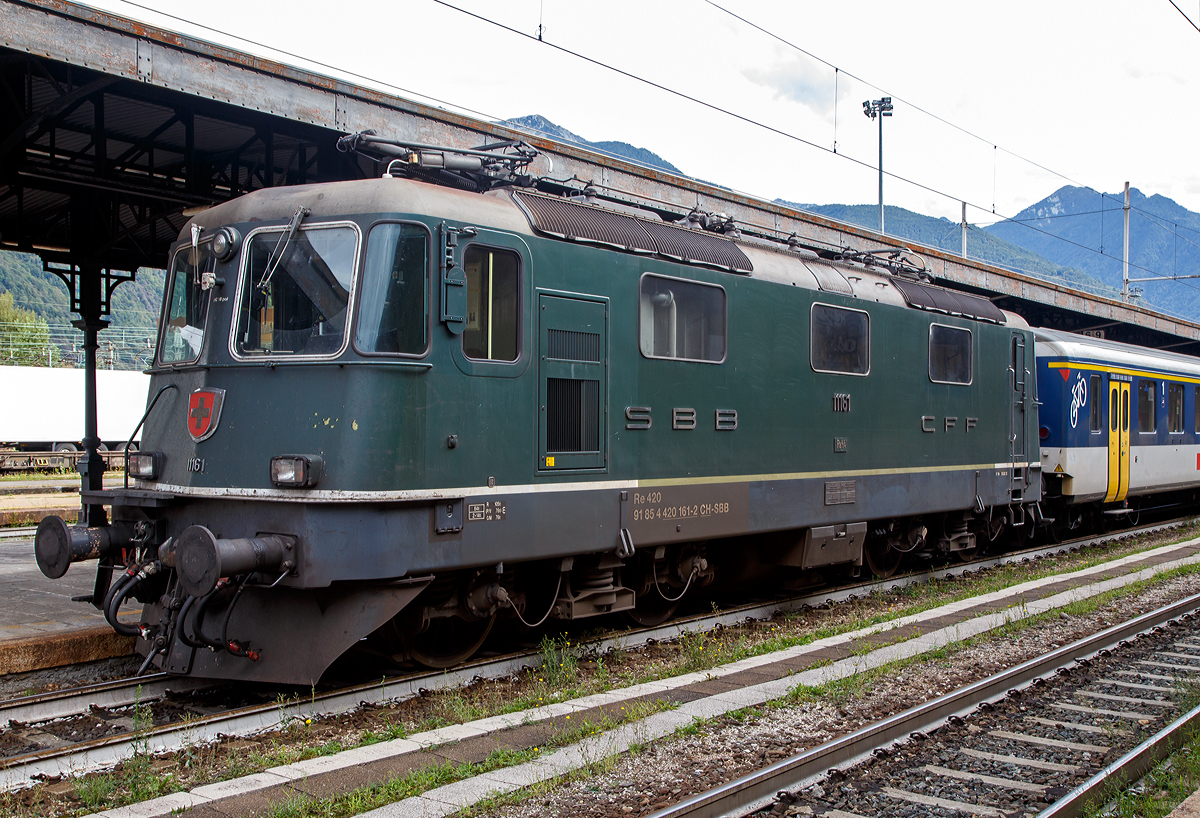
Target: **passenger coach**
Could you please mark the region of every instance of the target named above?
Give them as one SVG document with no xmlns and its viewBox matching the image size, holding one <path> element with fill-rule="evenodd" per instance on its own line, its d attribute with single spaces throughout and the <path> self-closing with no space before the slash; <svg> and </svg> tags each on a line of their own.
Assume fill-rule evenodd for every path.
<svg viewBox="0 0 1200 818">
<path fill-rule="evenodd" d="M 1139 505 L 1130 498 L 1200 488 L 1200 362 L 1196 358 L 1053 330 L 1036 329 L 1042 460 L 1048 502 L 1064 504 L 1111 503 L 1110 511 Z M 1063 508 L 1047 513 L 1066 515 L 1072 528 L 1082 519 L 1080 511 Z"/>
</svg>

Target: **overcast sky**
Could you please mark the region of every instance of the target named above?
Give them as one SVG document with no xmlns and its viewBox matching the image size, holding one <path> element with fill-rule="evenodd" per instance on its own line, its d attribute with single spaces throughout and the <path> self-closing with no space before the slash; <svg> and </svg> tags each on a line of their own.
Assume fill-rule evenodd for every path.
<svg viewBox="0 0 1200 818">
<path fill-rule="evenodd" d="M 958 221 L 964 199 L 973 224 L 1013 215 L 1067 183 L 1117 193 L 1126 179 L 1148 195 L 1159 193 L 1200 212 L 1200 167 L 1197 162 L 1200 94 L 1200 0 L 1176 0 L 1188 19 L 1167 0 L 1050 2 L 875 1 L 689 0 L 449 0 L 456 6 L 533 36 L 542 23 L 545 40 L 782 132 L 785 136 L 638 82 L 430 0 L 327 2 L 256 0 L 153 0 L 155 9 L 262 44 L 253 45 L 187 25 L 119 0 L 92 0 L 95 7 L 326 73 L 338 73 L 262 47 L 282 50 L 405 89 L 401 94 L 501 119 L 536 113 L 590 140 L 622 140 L 654 151 L 688 174 L 765 198 L 818 203 L 876 203 L 878 126 L 863 115 L 861 101 L 891 94 L 896 114 L 884 123 L 884 170 L 903 179 L 885 179 L 885 202 Z"/>
</svg>

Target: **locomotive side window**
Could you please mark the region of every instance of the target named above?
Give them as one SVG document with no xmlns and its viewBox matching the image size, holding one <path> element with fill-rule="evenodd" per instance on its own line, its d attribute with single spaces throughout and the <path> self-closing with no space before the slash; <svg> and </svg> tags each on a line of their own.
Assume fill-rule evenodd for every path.
<svg viewBox="0 0 1200 818">
<path fill-rule="evenodd" d="M 1156 393 L 1157 385 L 1155 381 L 1149 380 L 1139 380 L 1137 392 L 1138 429 L 1139 433 L 1153 433 L 1156 429 Z"/>
<path fill-rule="evenodd" d="M 167 305 L 167 315 L 158 352 L 159 361 L 168 364 L 185 363 L 198 359 L 202 346 L 210 292 L 201 289 L 201 274 L 213 270 L 214 260 L 210 252 L 210 241 L 195 247 L 182 247 L 175 255 Z"/>
<path fill-rule="evenodd" d="M 519 258 L 515 252 L 473 245 L 465 250 L 463 265 L 467 280 L 467 313 L 465 329 L 462 335 L 463 351 L 468 358 L 501 361 L 515 361 L 518 355 L 519 307 Z"/>
<path fill-rule="evenodd" d="M 340 351 L 345 335 L 350 288 L 358 244 L 357 231 L 348 226 L 310 228 L 298 231 L 289 241 L 283 231 L 266 231 L 254 234 L 248 241 L 246 270 L 234 352 L 241 355 L 333 355 Z"/>
<path fill-rule="evenodd" d="M 817 303 L 812 306 L 811 326 L 810 364 L 815 371 L 866 376 L 870 369 L 870 349 L 869 316 L 866 312 L 835 307 Z"/>
<path fill-rule="evenodd" d="M 715 363 L 723 362 L 726 351 L 726 292 L 718 286 L 646 274 L 640 283 L 639 330 L 640 350 L 647 358 L 664 358 Z"/>
<path fill-rule="evenodd" d="M 937 324 L 932 324 L 930 328 L 929 345 L 929 379 L 935 383 L 968 384 L 972 383 L 972 334 L 970 330 Z"/>
<path fill-rule="evenodd" d="M 1102 430 L 1102 417 L 1103 394 L 1101 384 L 1101 375 L 1091 375 L 1089 379 L 1089 388 L 1088 399 L 1090 402 L 1090 431 L 1094 433 L 1100 433 Z"/>
<path fill-rule="evenodd" d="M 1179 384 L 1169 384 L 1167 388 L 1168 428 L 1170 434 L 1179 434 L 1184 432 L 1184 386 Z"/>
<path fill-rule="evenodd" d="M 428 285 L 428 236 L 423 228 L 410 224 L 385 223 L 373 227 L 369 234 L 363 275 L 358 304 L 358 319 L 354 340 L 355 348 L 364 353 L 392 353 L 415 355 L 423 353 L 427 347 Z"/>
</svg>

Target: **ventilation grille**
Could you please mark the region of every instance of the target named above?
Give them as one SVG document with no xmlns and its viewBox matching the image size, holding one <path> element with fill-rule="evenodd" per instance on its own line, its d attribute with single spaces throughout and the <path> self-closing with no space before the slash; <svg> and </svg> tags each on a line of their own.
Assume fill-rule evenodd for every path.
<svg viewBox="0 0 1200 818">
<path fill-rule="evenodd" d="M 513 192 L 514 199 L 525 211 L 537 232 L 573 241 L 593 242 L 632 252 L 651 253 L 687 262 L 699 263 L 742 272 L 751 272 L 754 266 L 735 243 L 722 237 L 658 222 L 647 221 L 593 206 L 525 192 Z"/>
<path fill-rule="evenodd" d="M 599 380 L 590 380 L 547 378 L 547 453 L 599 453 L 600 416 L 599 407 Z"/>
<path fill-rule="evenodd" d="M 601 362 L 601 338 L 599 334 L 553 329 L 549 329 L 547 356 L 552 359 L 597 363 Z"/>
<path fill-rule="evenodd" d="M 836 269 L 827 265 L 805 263 L 806 268 L 817 278 L 818 286 L 822 291 L 833 292 L 849 295 L 853 295 L 853 290 L 846 278 Z"/>
<path fill-rule="evenodd" d="M 1005 324 L 1006 320 L 1001 310 L 988 299 L 897 278 L 891 278 L 892 283 L 902 294 L 909 306 L 917 308 L 986 321 L 998 324 Z"/>
</svg>

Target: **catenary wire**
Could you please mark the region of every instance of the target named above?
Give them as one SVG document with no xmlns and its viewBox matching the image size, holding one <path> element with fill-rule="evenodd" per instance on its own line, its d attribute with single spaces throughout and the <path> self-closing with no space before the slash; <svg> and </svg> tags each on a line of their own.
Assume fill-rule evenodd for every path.
<svg viewBox="0 0 1200 818">
<path fill-rule="evenodd" d="M 1200 25 L 1193 21 L 1191 19 L 1173 0 L 1168 0 L 1183 17 L 1200 33 Z"/>
</svg>

